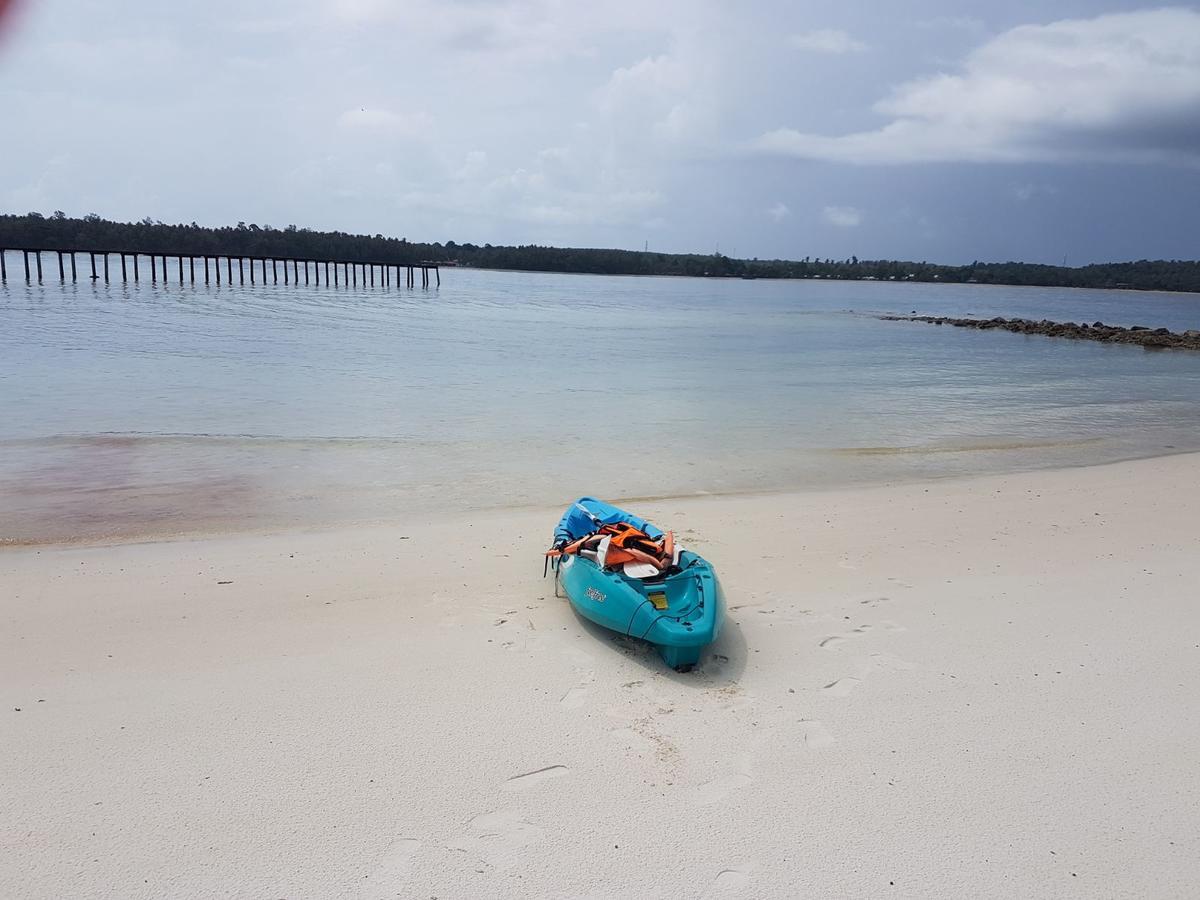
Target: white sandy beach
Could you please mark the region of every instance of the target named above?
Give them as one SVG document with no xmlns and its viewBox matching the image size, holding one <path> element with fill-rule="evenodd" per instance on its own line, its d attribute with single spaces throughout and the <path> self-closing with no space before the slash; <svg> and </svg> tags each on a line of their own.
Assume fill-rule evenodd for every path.
<svg viewBox="0 0 1200 900">
<path fill-rule="evenodd" d="M 726 631 L 699 672 L 668 672 L 654 653 L 583 624 L 541 577 L 541 554 L 560 509 L 481 515 L 434 526 L 241 536 L 111 546 L 0 550 L 0 897 L 116 897 L 1191 897 L 1200 881 L 1200 518 L 1200 454 L 1081 469 L 790 495 L 681 499 L 629 505 L 670 528 L 719 567 L 731 609 Z"/>
</svg>

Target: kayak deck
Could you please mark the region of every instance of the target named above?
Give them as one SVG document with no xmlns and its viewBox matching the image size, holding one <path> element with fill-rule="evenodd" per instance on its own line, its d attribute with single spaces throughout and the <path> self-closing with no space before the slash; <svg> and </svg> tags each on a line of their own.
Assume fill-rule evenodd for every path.
<svg viewBox="0 0 1200 900">
<path fill-rule="evenodd" d="M 650 578 L 635 578 L 616 568 L 605 568 L 583 554 L 561 557 L 555 571 L 556 582 L 561 584 L 575 611 L 586 619 L 617 633 L 648 641 L 656 647 L 665 663 L 673 668 L 686 669 L 698 663 L 703 649 L 718 638 L 724 617 L 724 599 L 721 585 L 711 564 L 693 552 L 685 550 L 678 554 L 678 561 L 665 572 Z M 617 508 L 584 497 L 569 509 L 555 534 L 556 541 L 581 538 L 580 530 L 595 525 L 595 520 L 580 517 L 578 510 L 581 503 L 597 504 L 608 520 L 634 522 L 644 531 L 662 534 L 662 530 Z"/>
</svg>

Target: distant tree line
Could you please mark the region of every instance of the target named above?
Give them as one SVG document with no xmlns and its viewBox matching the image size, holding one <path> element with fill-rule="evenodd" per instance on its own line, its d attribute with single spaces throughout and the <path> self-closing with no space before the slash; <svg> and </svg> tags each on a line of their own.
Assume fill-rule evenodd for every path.
<svg viewBox="0 0 1200 900">
<path fill-rule="evenodd" d="M 389 263 L 407 265 L 426 261 L 482 268 L 601 274 L 907 281 L 1154 290 L 1200 292 L 1200 262 L 1165 260 L 1096 264 L 1074 268 L 1013 262 L 952 266 L 897 260 L 824 259 L 780 260 L 737 259 L 719 254 L 672 254 L 611 249 L 560 248 L 536 245 L 514 246 L 411 242 L 403 238 L 318 231 L 290 225 L 283 228 L 240 222 L 235 226 L 211 228 L 194 223 L 170 225 L 148 218 L 132 223 L 110 221 L 93 214 L 73 219 L 58 211 L 51 214 L 0 215 L 0 248 L 83 249 L 174 254 L 285 257 Z"/>
</svg>

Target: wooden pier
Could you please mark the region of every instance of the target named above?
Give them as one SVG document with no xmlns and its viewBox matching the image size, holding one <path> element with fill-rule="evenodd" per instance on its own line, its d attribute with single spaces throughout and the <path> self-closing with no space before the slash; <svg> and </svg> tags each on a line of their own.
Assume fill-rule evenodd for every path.
<svg viewBox="0 0 1200 900">
<path fill-rule="evenodd" d="M 415 288 L 418 273 L 422 289 L 440 285 L 440 270 L 437 262 L 401 263 L 381 261 L 315 259 L 298 257 L 215 254 L 209 255 L 175 252 L 90 249 L 50 249 L 17 247 L 6 251 L 22 254 L 26 283 L 44 281 L 43 253 L 50 259 L 56 253 L 58 281 L 68 281 L 67 263 L 69 259 L 69 281 L 81 280 L 76 258 L 84 257 L 91 266 L 81 274 L 85 280 L 110 282 L 110 258 L 119 257 L 121 282 L 145 280 L 139 265 L 139 259 L 149 259 L 149 280 L 156 284 L 160 277 L 163 283 L 195 284 L 198 277 L 206 284 L 222 284 L 222 261 L 226 284 L 234 284 L 235 276 L 239 284 L 279 284 L 281 268 L 284 285 L 322 284 L 322 275 L 327 286 L 400 287 L 403 272 L 405 288 Z M 0 283 L 8 280 L 8 268 L 4 248 L 0 248 Z"/>
</svg>

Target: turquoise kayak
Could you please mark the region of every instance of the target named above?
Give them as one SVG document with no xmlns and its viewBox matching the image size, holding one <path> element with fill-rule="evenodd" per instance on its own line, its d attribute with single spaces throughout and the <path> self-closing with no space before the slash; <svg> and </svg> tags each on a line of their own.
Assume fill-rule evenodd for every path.
<svg viewBox="0 0 1200 900">
<path fill-rule="evenodd" d="M 614 506 L 586 496 L 568 508 L 555 531 L 554 551 L 556 590 L 560 584 L 576 613 L 609 630 L 654 644 L 667 666 L 685 672 L 698 663 L 703 649 L 718 638 L 724 619 L 724 595 L 713 566 L 694 552 L 677 547 L 672 554 L 673 538 L 656 526 Z M 668 556 L 660 556 L 657 566 L 636 562 L 611 563 L 621 555 L 618 550 L 607 551 L 608 543 L 624 531 L 634 532 L 641 543 L 628 545 L 655 549 L 644 537 L 668 548 Z M 575 547 L 589 544 L 598 545 L 599 553 Z"/>
</svg>

